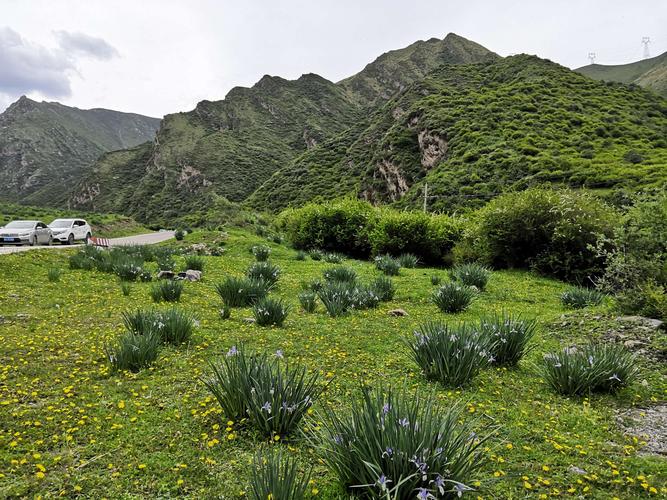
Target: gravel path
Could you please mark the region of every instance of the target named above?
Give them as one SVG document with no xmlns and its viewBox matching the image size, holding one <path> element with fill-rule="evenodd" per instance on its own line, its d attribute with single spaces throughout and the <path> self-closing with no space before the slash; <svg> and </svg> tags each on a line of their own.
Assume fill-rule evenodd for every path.
<svg viewBox="0 0 667 500">
<path fill-rule="evenodd" d="M 170 239 L 174 237 L 174 231 L 162 231 L 151 233 L 138 235 L 118 238 L 113 238 L 109 239 L 110 245 L 113 246 L 139 245 L 159 243 Z M 82 246 L 81 244 L 69 246 L 65 245 L 55 244 L 50 246 L 46 246 L 42 245 L 38 246 L 0 246 L 0 254 L 7 254 L 35 250 L 67 249 Z"/>
</svg>

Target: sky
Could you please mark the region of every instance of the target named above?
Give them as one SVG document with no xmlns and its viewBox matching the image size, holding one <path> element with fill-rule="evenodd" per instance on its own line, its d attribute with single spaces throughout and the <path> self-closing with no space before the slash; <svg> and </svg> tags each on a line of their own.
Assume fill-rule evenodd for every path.
<svg viewBox="0 0 667 500">
<path fill-rule="evenodd" d="M 201 99 L 220 100 L 235 86 L 251 86 L 266 73 L 292 79 L 311 71 L 335 82 L 356 73 L 382 53 L 423 40 L 453 32 L 477 42 L 503 56 L 519 53 L 535 54 L 572 68 L 588 64 L 588 52 L 595 52 L 597 64 L 621 64 L 643 58 L 642 37 L 650 37 L 649 49 L 652 56 L 667 51 L 667 0 L 345 0 L 0 0 L 0 112 L 22 95 L 38 100 L 57 101 L 84 109 L 99 107 L 160 117 L 169 113 L 191 110 Z"/>
</svg>

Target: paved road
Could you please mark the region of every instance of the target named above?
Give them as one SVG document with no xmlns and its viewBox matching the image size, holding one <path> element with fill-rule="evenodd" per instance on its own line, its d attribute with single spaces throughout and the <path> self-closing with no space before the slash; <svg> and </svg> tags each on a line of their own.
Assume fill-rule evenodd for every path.
<svg viewBox="0 0 667 500">
<path fill-rule="evenodd" d="M 152 244 L 159 243 L 170 239 L 174 237 L 174 231 L 161 231 L 157 232 L 119 238 L 113 238 L 109 240 L 111 246 L 118 246 Z M 65 245 L 55 244 L 50 246 L 0 246 L 0 254 L 6 254 L 34 250 L 43 250 L 76 248 L 83 245 L 80 244 L 71 246 Z"/>
</svg>

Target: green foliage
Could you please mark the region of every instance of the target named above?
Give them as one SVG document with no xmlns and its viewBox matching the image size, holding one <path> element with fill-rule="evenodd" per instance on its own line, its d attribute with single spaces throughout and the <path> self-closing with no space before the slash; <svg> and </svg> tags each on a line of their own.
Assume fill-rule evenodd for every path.
<svg viewBox="0 0 667 500">
<path fill-rule="evenodd" d="M 475 472 L 485 463 L 481 447 L 486 438 L 477 438 L 469 421 L 464 424 L 460 408 L 454 407 L 444 410 L 439 409 L 433 397 L 420 394 L 409 395 L 406 391 L 395 392 L 380 385 L 374 389 L 363 387 L 361 403 L 353 398 L 351 411 L 342 415 L 331 410 L 327 412 L 317 444 L 320 455 L 346 488 L 365 497 L 404 500 L 413 499 L 422 491 L 431 498 L 450 498 L 471 488 Z"/>
<path fill-rule="evenodd" d="M 178 280 L 161 280 L 152 286 L 150 293 L 154 302 L 179 302 L 184 286 L 182 281 Z"/>
<path fill-rule="evenodd" d="M 573 286 L 564 291 L 561 296 L 561 301 L 564 305 L 574 309 L 578 309 L 593 305 L 597 305 L 601 304 L 604 298 L 604 294 L 603 294 L 597 290 Z"/>
<path fill-rule="evenodd" d="M 395 276 L 399 274 L 400 270 L 400 264 L 398 260 L 394 258 L 389 255 L 382 255 L 375 257 L 374 262 L 377 269 L 381 271 L 385 274 L 391 276 Z"/>
<path fill-rule="evenodd" d="M 252 310 L 253 316 L 257 325 L 262 326 L 275 326 L 282 327 L 289 311 L 289 306 L 285 305 L 281 299 L 275 299 L 268 297 L 260 299 L 253 305 Z"/>
<path fill-rule="evenodd" d="M 231 307 L 225 306 L 223 306 L 219 311 L 220 318 L 224 320 L 229 319 L 231 316 Z"/>
<path fill-rule="evenodd" d="M 582 348 L 565 348 L 561 352 L 545 354 L 543 365 L 543 375 L 546 381 L 556 392 L 567 395 L 583 395 L 593 392 L 605 392 L 612 393 L 633 382 L 637 375 L 636 358 L 621 345 L 613 344 L 590 344 Z"/>
<path fill-rule="evenodd" d="M 323 252 L 321 250 L 315 249 L 311 249 L 308 253 L 310 257 L 313 261 L 318 261 L 322 260 L 323 256 Z"/>
<path fill-rule="evenodd" d="M 298 297 L 301 305 L 304 311 L 310 313 L 314 312 L 317 306 L 317 296 L 316 292 L 307 290 L 300 293 Z"/>
<path fill-rule="evenodd" d="M 60 278 L 62 273 L 60 268 L 49 268 L 48 272 L 47 273 L 48 280 L 51 282 L 56 282 L 60 281 Z"/>
<path fill-rule="evenodd" d="M 281 270 L 278 266 L 269 262 L 260 262 L 252 263 L 248 269 L 246 275 L 252 281 L 262 281 L 266 283 L 272 288 L 277 282 L 279 278 Z"/>
<path fill-rule="evenodd" d="M 475 298 L 477 294 L 476 290 L 468 286 L 450 282 L 440 286 L 436 292 L 432 295 L 432 300 L 441 311 L 447 313 L 456 313 L 466 310 Z"/>
<path fill-rule="evenodd" d="M 244 307 L 254 304 L 258 300 L 265 297 L 272 288 L 271 284 L 263 280 L 252 279 L 229 276 L 222 282 L 215 285 L 216 291 L 227 308 Z"/>
<path fill-rule="evenodd" d="M 175 308 L 160 311 L 152 310 L 138 310 L 132 313 L 126 312 L 123 313 L 123 321 L 126 328 L 129 333 L 148 336 L 155 335 L 163 341 L 161 342 L 179 345 L 189 341 L 192 335 L 194 327 L 194 320 L 190 315 Z"/>
<path fill-rule="evenodd" d="M 480 317 L 479 332 L 490 341 L 490 352 L 495 363 L 510 366 L 516 366 L 519 362 L 530 350 L 530 342 L 534 337 L 537 325 L 535 320 L 524 320 L 520 316 L 505 312 L 498 314 Z"/>
<path fill-rule="evenodd" d="M 430 280 L 430 281 L 433 286 L 437 286 L 441 284 L 442 280 L 441 276 L 437 275 L 431 275 Z"/>
<path fill-rule="evenodd" d="M 113 371 L 130 370 L 128 371 L 137 372 L 142 369 L 151 366 L 156 360 L 158 356 L 161 339 L 158 334 L 151 334 L 145 335 L 129 332 L 119 336 L 114 342 L 104 346 L 105 353 Z"/>
<path fill-rule="evenodd" d="M 263 262 L 268 260 L 271 252 L 271 248 L 265 245 L 256 245 L 252 247 L 251 251 L 255 258 L 259 262 Z"/>
<path fill-rule="evenodd" d="M 358 278 L 356 271 L 352 268 L 343 266 L 339 267 L 338 266 L 327 269 L 323 272 L 324 279 L 328 282 L 334 282 L 355 283 Z"/>
<path fill-rule="evenodd" d="M 342 254 L 334 252 L 328 252 L 323 255 L 323 258 L 324 262 L 336 264 L 342 263 L 344 259 L 344 257 Z"/>
<path fill-rule="evenodd" d="M 379 304 L 380 299 L 374 290 L 356 282 L 342 281 L 330 281 L 320 288 L 317 293 L 327 312 L 332 317 L 337 317 L 346 314 L 349 310 L 354 309 L 360 310 L 374 308 Z"/>
<path fill-rule="evenodd" d="M 451 278 L 456 281 L 468 286 L 473 286 L 482 292 L 486 287 L 487 283 L 491 275 L 491 271 L 486 267 L 476 263 L 457 264 L 450 272 Z"/>
<path fill-rule="evenodd" d="M 252 467 L 249 499 L 254 500 L 281 499 L 304 500 L 309 484 L 311 472 L 299 473 L 297 460 L 287 455 L 281 450 L 277 452 L 271 449 L 258 452 L 254 457 Z"/>
<path fill-rule="evenodd" d="M 374 280 L 374 281 L 371 285 L 371 289 L 381 302 L 386 302 L 392 300 L 394 297 L 396 289 L 392 279 L 386 276 L 380 276 Z"/>
<path fill-rule="evenodd" d="M 419 258 L 413 254 L 409 253 L 405 253 L 398 256 L 397 260 L 402 268 L 416 268 L 419 263 Z"/>
<path fill-rule="evenodd" d="M 201 256 L 195 255 L 187 255 L 185 258 L 185 270 L 194 270 L 203 271 L 205 266 L 205 260 Z"/>
<path fill-rule="evenodd" d="M 247 353 L 241 345 L 238 349 L 234 346 L 220 361 L 211 364 L 211 375 L 203 379 L 204 383 L 217 399 L 225 415 L 230 418 L 242 418 L 247 416 L 254 427 L 264 435 L 268 437 L 288 435 L 295 430 L 323 389 L 319 384 L 317 372 L 309 375 L 303 366 L 282 364 L 282 353 L 272 356 Z"/>
<path fill-rule="evenodd" d="M 120 280 L 120 285 L 121 291 L 124 296 L 129 296 L 131 292 L 131 286 L 129 282 Z"/>
<path fill-rule="evenodd" d="M 653 282 L 649 281 L 629 290 L 620 292 L 616 297 L 616 306 L 619 311 L 625 314 L 636 314 L 651 318 L 667 320 L 667 293 L 666 288 Z"/>
<path fill-rule="evenodd" d="M 583 282 L 601 274 L 603 269 L 603 261 L 592 247 L 600 235 L 611 235 L 616 215 L 613 210 L 586 193 L 563 190 L 531 189 L 522 192 L 505 194 L 495 199 L 475 214 L 473 224 L 467 228 L 462 245 L 468 246 L 474 257 L 495 268 L 531 267 L 543 273 L 570 281 Z"/>
<path fill-rule="evenodd" d="M 307 254 L 302 250 L 298 250 L 295 255 L 295 260 L 299 261 L 303 261 L 306 260 Z"/>
<path fill-rule="evenodd" d="M 185 236 L 185 232 L 181 229 L 177 229 L 174 234 L 174 238 L 178 241 L 182 241 L 183 240 Z"/>
<path fill-rule="evenodd" d="M 69 257 L 69 265 L 71 269 L 78 269 L 89 270 L 96 269 L 101 272 L 108 273 L 115 273 L 122 281 L 151 281 L 152 277 L 150 272 L 144 269 L 144 263 L 146 259 L 145 253 L 141 247 L 117 247 L 107 250 L 102 250 L 96 247 L 86 245 L 80 249 L 77 253 Z"/>
<path fill-rule="evenodd" d="M 413 338 L 407 340 L 413 360 L 422 370 L 427 379 L 437 381 L 448 387 L 458 387 L 469 383 L 480 371 L 493 361 L 491 350 L 492 342 L 491 337 L 483 334 L 477 329 L 464 324 L 454 328 L 440 322 L 430 322 L 420 325 Z"/>
</svg>

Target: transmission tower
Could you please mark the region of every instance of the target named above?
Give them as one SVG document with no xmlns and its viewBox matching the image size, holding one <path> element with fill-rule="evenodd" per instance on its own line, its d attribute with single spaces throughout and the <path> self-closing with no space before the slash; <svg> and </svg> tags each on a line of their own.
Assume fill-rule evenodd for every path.
<svg viewBox="0 0 667 500">
<path fill-rule="evenodd" d="M 589 52 L 588 55 L 589 61 L 590 59 L 590 64 L 594 64 L 595 63 L 596 53 L 594 52 Z"/>
<path fill-rule="evenodd" d="M 642 43 L 644 47 L 643 52 L 643 58 L 646 59 L 650 57 L 649 47 L 650 41 L 650 37 L 643 37 L 642 39 Z"/>
</svg>

